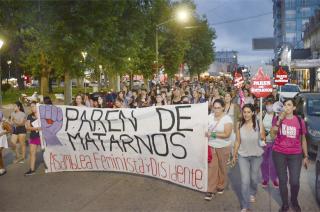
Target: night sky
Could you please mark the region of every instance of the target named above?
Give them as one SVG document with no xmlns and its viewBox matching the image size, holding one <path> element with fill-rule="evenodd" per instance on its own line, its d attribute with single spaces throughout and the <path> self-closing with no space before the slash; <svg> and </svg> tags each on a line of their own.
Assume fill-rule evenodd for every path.
<svg viewBox="0 0 320 212">
<path fill-rule="evenodd" d="M 272 0 L 194 0 L 197 6 L 197 13 L 200 15 L 206 15 L 207 18 L 212 27 L 216 30 L 217 38 L 215 42 L 216 51 L 225 50 L 233 50 L 238 51 L 238 64 L 250 66 L 254 72 L 261 66 L 268 72 L 272 71 L 272 66 L 266 66 L 264 63 L 271 60 L 273 57 L 273 50 L 261 51 L 252 51 L 252 38 L 267 37 L 273 37 L 273 29 Z M 254 16 L 260 16 L 252 19 L 238 21 L 232 21 L 233 20 L 245 19 Z M 230 21 L 231 19 L 231 23 L 224 23 L 222 22 Z"/>
</svg>

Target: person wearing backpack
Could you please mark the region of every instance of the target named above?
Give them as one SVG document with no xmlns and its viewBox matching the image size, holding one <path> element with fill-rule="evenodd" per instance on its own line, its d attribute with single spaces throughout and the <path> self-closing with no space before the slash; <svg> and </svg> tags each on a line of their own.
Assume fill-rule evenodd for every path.
<svg viewBox="0 0 320 212">
<path fill-rule="evenodd" d="M 253 104 L 245 104 L 242 109 L 242 118 L 237 127 L 236 136 L 236 140 L 234 148 L 234 156 L 232 160 L 232 165 L 233 167 L 238 159 L 240 169 L 241 181 L 241 196 L 240 200 L 241 204 L 241 212 L 250 211 L 250 203 L 256 202 L 256 195 L 259 182 L 259 171 L 262 159 L 263 149 L 260 144 L 259 140 L 265 141 L 265 133 L 263 125 L 261 120 L 257 121 L 255 112 L 255 108 Z"/>
<path fill-rule="evenodd" d="M 283 102 L 284 106 L 284 111 L 273 121 L 272 134 L 276 135 L 275 138 L 272 155 L 275 166 L 279 179 L 279 189 L 282 202 L 282 206 L 279 211 L 284 212 L 289 211 L 288 190 L 287 186 L 288 176 L 289 178 L 292 209 L 297 212 L 301 211 L 298 201 L 298 196 L 300 185 L 300 176 L 302 163 L 307 170 L 308 166 L 308 156 L 306 138 L 306 131 L 305 122 L 295 115 L 296 105 L 294 99 L 287 99 Z M 287 171 L 287 170 L 289 170 L 289 177 Z"/>
<path fill-rule="evenodd" d="M 272 127 L 272 123 L 274 118 L 276 117 L 274 112 L 273 109 L 273 99 L 269 98 L 270 99 L 266 99 L 265 103 L 266 109 L 267 110 L 263 111 L 262 118 L 262 122 L 265 129 L 266 139 L 266 146 L 262 148 L 264 149 L 263 158 L 261 166 L 262 182 L 262 187 L 264 188 L 268 187 L 269 181 L 270 180 L 272 181 L 274 189 L 279 187 L 279 185 L 276 172 L 272 158 L 272 149 L 273 145 L 274 137 L 271 136 L 270 131 Z M 260 117 L 259 114 L 258 117 Z"/>
</svg>

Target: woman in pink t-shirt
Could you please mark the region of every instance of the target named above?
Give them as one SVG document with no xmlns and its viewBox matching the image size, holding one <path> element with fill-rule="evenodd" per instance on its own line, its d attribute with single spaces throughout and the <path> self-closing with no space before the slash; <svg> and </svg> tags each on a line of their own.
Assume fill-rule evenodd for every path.
<svg viewBox="0 0 320 212">
<path fill-rule="evenodd" d="M 282 201 L 282 208 L 278 211 L 289 211 L 288 190 L 287 186 L 287 182 L 288 178 L 287 169 L 289 170 L 289 174 L 291 195 L 291 203 L 294 211 L 301 211 L 298 201 L 297 197 L 299 192 L 300 182 L 300 176 L 302 162 L 306 169 L 308 165 L 308 158 L 307 145 L 305 136 L 306 132 L 305 122 L 297 116 L 293 114 L 294 110 L 296 109 L 296 105 L 293 99 L 286 99 L 283 104 L 284 104 L 284 111 L 278 117 L 273 120 L 273 125 L 271 132 L 275 137 L 273 149 L 273 159 L 278 176 L 279 180 L 279 185 L 280 193 Z"/>
</svg>

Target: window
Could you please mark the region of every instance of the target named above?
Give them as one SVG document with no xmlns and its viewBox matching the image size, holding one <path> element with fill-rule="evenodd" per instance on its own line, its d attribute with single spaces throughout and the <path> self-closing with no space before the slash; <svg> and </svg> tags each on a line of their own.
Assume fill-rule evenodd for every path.
<svg viewBox="0 0 320 212">
<path fill-rule="evenodd" d="M 286 10 L 285 13 L 285 18 L 288 19 L 295 19 L 296 15 L 296 11 L 294 10 Z"/>
<path fill-rule="evenodd" d="M 295 0 L 289 0 L 285 1 L 285 8 L 288 9 L 295 9 Z"/>
<path fill-rule="evenodd" d="M 302 18 L 307 18 L 311 16 L 311 8 L 307 7 L 308 8 L 301 8 L 301 10 L 300 10 Z"/>
<path fill-rule="evenodd" d="M 313 99 L 309 99 L 307 105 L 307 113 L 310 115 L 320 115 L 320 100 Z"/>
<path fill-rule="evenodd" d="M 308 7 L 310 4 L 310 0 L 301 0 L 301 7 Z"/>
<path fill-rule="evenodd" d="M 296 33 L 286 33 L 286 42 L 293 43 L 296 39 Z"/>
<path fill-rule="evenodd" d="M 295 32 L 296 28 L 296 24 L 295 21 L 288 21 L 285 23 L 286 31 L 289 32 Z"/>
</svg>

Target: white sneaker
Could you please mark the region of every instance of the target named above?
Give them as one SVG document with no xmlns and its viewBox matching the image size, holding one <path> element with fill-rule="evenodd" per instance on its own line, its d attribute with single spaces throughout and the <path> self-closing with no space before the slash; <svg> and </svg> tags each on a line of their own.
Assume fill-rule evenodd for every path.
<svg viewBox="0 0 320 212">
<path fill-rule="evenodd" d="M 6 172 L 6 170 L 4 169 L 0 169 L 0 176 L 5 174 Z"/>
<path fill-rule="evenodd" d="M 209 201 L 213 199 L 214 195 L 213 193 L 209 192 L 207 192 L 204 198 L 205 200 Z"/>
<path fill-rule="evenodd" d="M 250 196 L 250 203 L 255 203 L 256 201 L 256 200 L 255 196 L 251 195 Z"/>
</svg>

